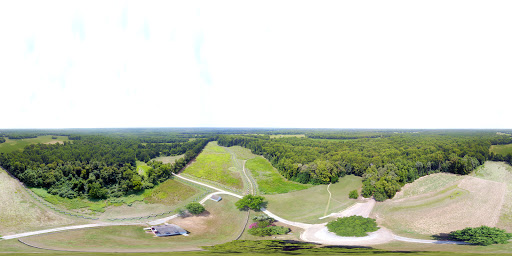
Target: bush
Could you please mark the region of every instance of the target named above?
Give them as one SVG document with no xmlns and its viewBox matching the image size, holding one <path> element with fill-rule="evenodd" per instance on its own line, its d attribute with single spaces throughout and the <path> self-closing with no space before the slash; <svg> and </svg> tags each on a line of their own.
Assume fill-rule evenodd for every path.
<svg viewBox="0 0 512 256">
<path fill-rule="evenodd" d="M 199 214 L 205 211 L 205 210 L 204 206 L 197 202 L 192 202 L 188 204 L 184 207 L 192 214 Z"/>
<path fill-rule="evenodd" d="M 251 209 L 256 211 L 260 210 L 261 207 L 264 207 L 265 203 L 266 203 L 264 197 L 260 196 L 246 195 L 241 199 L 236 202 L 235 205 L 239 210 L 244 210 Z"/>
<path fill-rule="evenodd" d="M 367 236 L 367 232 L 371 232 L 376 231 L 379 229 L 377 226 L 375 219 L 360 217 L 362 216 L 349 216 L 351 217 L 338 218 L 337 220 L 329 222 L 327 225 L 329 231 L 334 233 L 339 236 L 349 236 L 362 237 Z"/>
<path fill-rule="evenodd" d="M 504 230 L 493 227 L 482 226 L 475 228 L 466 228 L 462 230 L 453 231 L 449 235 L 450 239 L 458 241 L 462 241 L 473 244 L 486 246 L 492 244 L 503 244 L 508 243 L 508 240 L 512 238 L 512 234 L 508 233 Z"/>
<path fill-rule="evenodd" d="M 269 227 L 256 228 L 252 228 L 248 230 L 248 233 L 255 236 L 261 236 L 261 237 L 265 236 L 278 235 L 282 235 L 286 234 L 290 232 L 290 229 L 286 227 L 280 226 L 267 226 Z"/>
<path fill-rule="evenodd" d="M 312 244 L 300 243 L 288 243 L 283 241 L 275 240 L 262 240 L 258 241 L 248 240 L 236 240 L 227 243 L 211 246 L 202 246 L 202 248 L 212 252 L 231 253 L 256 252 L 267 253 L 286 252 L 304 249 L 310 249 L 316 246 Z"/>
<path fill-rule="evenodd" d="M 349 192 L 349 198 L 353 199 L 357 199 L 359 196 L 358 192 L 357 190 L 353 190 Z"/>
</svg>

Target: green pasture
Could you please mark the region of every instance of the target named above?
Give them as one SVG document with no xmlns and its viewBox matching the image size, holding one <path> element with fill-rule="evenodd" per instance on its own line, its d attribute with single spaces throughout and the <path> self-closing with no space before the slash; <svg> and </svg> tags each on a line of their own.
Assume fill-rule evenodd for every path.
<svg viewBox="0 0 512 256">
<path fill-rule="evenodd" d="M 58 143 L 66 141 L 70 141 L 69 140 L 67 136 L 61 136 L 47 135 L 45 136 L 40 136 L 36 138 L 24 139 L 16 139 L 12 140 L 7 138 L 5 142 L 0 144 L 0 153 L 6 153 L 22 149 L 26 146 L 32 144 L 43 143 Z M 57 139 L 52 139 L 52 137 L 57 137 Z"/>
<path fill-rule="evenodd" d="M 309 223 L 322 223 L 327 221 L 317 219 L 323 216 L 329 201 L 329 194 L 327 190 L 327 185 L 318 185 L 304 190 L 296 191 L 283 194 L 267 195 L 265 197 L 268 201 L 268 209 L 273 213 L 283 218 L 294 221 Z M 358 200 L 349 199 L 348 195 L 351 190 L 360 190 L 362 183 L 362 178 L 352 175 L 348 175 L 339 179 L 339 182 L 330 185 L 329 190 L 332 195 L 327 214 L 341 211 L 355 204 Z"/>
<path fill-rule="evenodd" d="M 136 169 L 139 175 L 143 176 L 147 176 L 147 171 L 152 168 L 149 166 L 144 162 L 140 161 L 136 161 Z"/>
<path fill-rule="evenodd" d="M 240 171 L 236 167 L 231 154 L 223 147 L 217 145 L 217 142 L 210 142 L 199 155 L 192 164 L 191 164 L 185 169 L 184 173 L 204 179 L 220 183 L 224 185 L 238 189 L 243 188 L 243 184 Z"/>
<path fill-rule="evenodd" d="M 491 145 L 490 150 L 490 151 L 496 153 L 494 154 L 499 154 L 505 156 L 508 154 L 512 154 L 512 144 L 506 144 L 504 145 Z"/>
<path fill-rule="evenodd" d="M 303 184 L 287 180 L 279 174 L 279 173 L 271 164 L 268 160 L 260 156 L 247 160 L 246 165 L 246 169 L 250 170 L 252 175 L 257 182 L 260 193 L 265 194 L 278 194 L 301 190 L 311 187 L 311 185 Z"/>
<path fill-rule="evenodd" d="M 178 218 L 168 221 L 168 223 L 175 223 L 191 233 L 187 236 L 156 237 L 147 233 L 142 229 L 148 226 L 115 226 L 68 231 L 24 238 L 23 241 L 42 247 L 47 248 L 68 250 L 101 251 L 109 252 L 118 251 L 142 251 L 197 250 L 201 246 L 218 244 L 234 240 L 240 233 L 245 223 L 247 213 L 236 209 L 234 203 L 238 199 L 230 196 L 223 196 L 223 200 L 219 202 L 209 200 L 205 203 L 206 213 L 198 217 L 194 217 Z"/>
</svg>

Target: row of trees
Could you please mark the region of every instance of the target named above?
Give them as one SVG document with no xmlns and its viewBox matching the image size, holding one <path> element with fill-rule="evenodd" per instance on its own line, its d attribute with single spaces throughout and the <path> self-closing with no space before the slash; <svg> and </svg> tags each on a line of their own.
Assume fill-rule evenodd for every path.
<svg viewBox="0 0 512 256">
<path fill-rule="evenodd" d="M 411 182 L 422 176 L 437 172 L 449 172 L 457 174 L 467 174 L 485 161 L 492 158 L 489 149 L 492 144 L 503 144 L 512 143 L 512 137 L 484 131 L 444 131 L 440 132 L 405 133 L 389 134 L 382 137 L 345 140 L 319 140 L 307 138 L 291 138 L 271 139 L 267 136 L 218 135 L 219 145 L 226 146 L 239 145 L 250 149 L 253 153 L 262 155 L 270 161 L 281 173 L 285 178 L 302 183 L 321 184 L 333 183 L 338 181 L 339 177 L 349 174 L 355 174 L 364 178 L 363 196 L 375 196 L 377 200 L 384 200 L 392 197 L 406 183 Z"/>
<path fill-rule="evenodd" d="M 198 155 L 210 139 L 200 139 L 183 143 L 161 144 L 143 144 L 135 139 L 118 138 L 106 136 L 82 136 L 80 140 L 51 145 L 41 144 L 28 145 L 24 150 L 0 154 L 0 165 L 28 186 L 47 188 L 49 193 L 69 198 L 81 196 L 88 196 L 94 198 L 118 197 L 130 193 L 151 187 L 167 179 L 174 173 L 178 172 L 191 160 Z M 171 155 L 185 154 L 185 156 L 172 164 L 163 164 L 159 162 L 151 163 L 152 168 L 144 175 L 140 175 L 135 168 L 137 160 L 147 161 L 162 154 Z"/>
</svg>

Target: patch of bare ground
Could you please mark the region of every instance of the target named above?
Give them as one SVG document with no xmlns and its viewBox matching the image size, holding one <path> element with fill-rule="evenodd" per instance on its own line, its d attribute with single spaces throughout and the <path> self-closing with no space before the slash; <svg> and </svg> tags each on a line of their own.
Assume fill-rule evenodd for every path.
<svg viewBox="0 0 512 256">
<path fill-rule="evenodd" d="M 483 225 L 492 226 L 496 226 L 498 222 L 506 191 L 506 187 L 504 183 L 496 182 L 473 177 L 466 176 L 461 180 L 455 181 L 442 189 L 425 194 L 398 199 L 389 200 L 378 204 L 373 215 L 378 219 L 379 224 L 388 227 L 398 234 L 406 235 L 433 235 L 445 233 L 468 227 L 477 227 Z"/>
<path fill-rule="evenodd" d="M 0 235 L 10 235 L 25 232 L 38 230 L 47 228 L 51 228 L 65 225 L 85 223 L 82 221 L 80 222 L 75 219 L 54 212 L 42 206 L 30 197 L 19 182 L 10 176 L 2 169 L 0 169 L 0 187 L 1 191 L 0 196 Z"/>
</svg>

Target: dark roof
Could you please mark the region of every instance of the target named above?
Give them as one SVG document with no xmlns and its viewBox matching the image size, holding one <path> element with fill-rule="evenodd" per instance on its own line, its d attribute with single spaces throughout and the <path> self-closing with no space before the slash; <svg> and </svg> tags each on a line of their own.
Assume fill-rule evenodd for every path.
<svg viewBox="0 0 512 256">
<path fill-rule="evenodd" d="M 220 201 L 222 198 L 220 196 L 216 195 L 212 195 L 211 198 L 212 200 L 216 201 Z"/>
<path fill-rule="evenodd" d="M 187 234 L 188 232 L 180 227 L 176 225 L 172 224 L 168 225 L 153 226 L 152 229 L 156 236 L 165 236 L 180 235 Z"/>
</svg>

